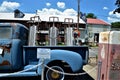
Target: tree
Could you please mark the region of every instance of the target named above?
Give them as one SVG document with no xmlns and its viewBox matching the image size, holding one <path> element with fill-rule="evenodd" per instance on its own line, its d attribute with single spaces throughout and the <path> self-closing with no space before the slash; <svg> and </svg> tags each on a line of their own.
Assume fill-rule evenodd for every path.
<svg viewBox="0 0 120 80">
<path fill-rule="evenodd" d="M 114 10 L 113 14 L 114 13 L 115 15 L 116 12 L 120 13 L 120 0 L 116 0 L 116 3 L 115 4 L 118 8 Z"/>
<path fill-rule="evenodd" d="M 96 19 L 97 17 L 92 13 L 88 13 L 86 16 L 86 18 L 92 18 Z"/>
<path fill-rule="evenodd" d="M 120 22 L 113 22 L 112 24 L 111 22 L 111 27 L 114 28 L 120 28 Z"/>
<path fill-rule="evenodd" d="M 116 0 L 115 6 L 116 4 L 119 8 L 120 6 L 120 0 Z"/>
</svg>

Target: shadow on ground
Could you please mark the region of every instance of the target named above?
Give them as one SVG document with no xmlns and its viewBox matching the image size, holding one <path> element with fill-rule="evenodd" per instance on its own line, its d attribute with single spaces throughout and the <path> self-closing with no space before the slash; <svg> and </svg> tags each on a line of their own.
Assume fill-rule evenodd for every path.
<svg viewBox="0 0 120 80">
<path fill-rule="evenodd" d="M 86 73 L 87 74 L 76 76 L 75 76 L 73 80 L 90 80 L 94 80 L 90 75 Z M 85 73 L 85 71 L 82 71 L 82 73 Z M 66 79 L 68 80 L 72 80 L 73 79 Z"/>
</svg>

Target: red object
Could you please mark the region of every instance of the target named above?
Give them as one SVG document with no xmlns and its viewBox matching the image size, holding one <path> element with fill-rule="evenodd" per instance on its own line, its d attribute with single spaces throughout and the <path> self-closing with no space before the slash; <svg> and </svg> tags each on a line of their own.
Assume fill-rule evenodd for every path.
<svg viewBox="0 0 120 80">
<path fill-rule="evenodd" d="M 107 32 L 102 32 L 100 33 L 99 44 L 99 51 L 98 58 L 98 62 L 101 62 L 101 64 L 98 64 L 98 74 L 97 78 L 99 78 L 96 80 L 120 80 L 120 31 L 111 31 Z"/>
<path fill-rule="evenodd" d="M 77 34 L 78 37 L 80 37 L 80 31 L 78 30 L 74 30 L 73 34 Z"/>
<path fill-rule="evenodd" d="M 88 24 L 92 24 L 103 25 L 111 25 L 109 24 L 108 23 L 104 21 L 99 19 L 87 18 L 87 22 Z"/>
</svg>

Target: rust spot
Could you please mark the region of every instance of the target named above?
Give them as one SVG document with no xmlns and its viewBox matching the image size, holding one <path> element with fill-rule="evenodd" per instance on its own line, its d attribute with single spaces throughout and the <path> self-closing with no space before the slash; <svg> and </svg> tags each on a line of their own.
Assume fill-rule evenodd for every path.
<svg viewBox="0 0 120 80">
<path fill-rule="evenodd" d="M 0 46 L 1 50 L 2 48 L 3 50 L 1 55 L 3 58 L 6 51 L 9 55 L 10 53 L 10 47 L 2 46 Z"/>
<path fill-rule="evenodd" d="M 102 35 L 102 40 L 103 42 L 107 42 L 108 40 L 108 34 L 106 33 L 102 33 L 101 37 Z"/>
<path fill-rule="evenodd" d="M 118 54 L 117 59 L 120 60 L 120 55 L 119 56 Z"/>
<path fill-rule="evenodd" d="M 8 52 L 9 54 L 10 52 L 10 48 L 5 46 L 0 46 L 0 48 L 4 49 L 3 50 Z"/>
<path fill-rule="evenodd" d="M 0 66 L 9 65 L 10 65 L 10 62 L 6 60 L 4 60 L 0 65 Z"/>
<path fill-rule="evenodd" d="M 107 41 L 107 37 L 103 37 L 102 40 L 102 41 L 106 42 L 104 41 Z"/>
</svg>

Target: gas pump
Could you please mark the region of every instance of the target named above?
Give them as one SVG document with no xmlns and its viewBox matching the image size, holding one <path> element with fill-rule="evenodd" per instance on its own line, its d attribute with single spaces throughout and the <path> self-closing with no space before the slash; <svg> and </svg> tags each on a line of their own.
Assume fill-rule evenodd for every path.
<svg viewBox="0 0 120 80">
<path fill-rule="evenodd" d="M 57 27 L 56 27 L 54 22 L 57 21 L 59 21 L 59 18 L 57 17 L 49 17 L 49 21 L 52 21 L 53 23 L 52 27 L 50 27 L 49 32 L 49 38 L 50 46 L 56 46 L 57 45 L 57 41 L 58 31 Z"/>
<path fill-rule="evenodd" d="M 71 18 L 65 18 L 64 20 L 64 24 L 65 24 L 69 25 L 66 27 L 65 34 L 66 45 L 69 46 L 73 46 L 73 38 L 74 40 L 73 35 L 73 28 L 69 26 L 72 24 L 73 24 L 73 19 Z"/>
<path fill-rule="evenodd" d="M 77 30 L 77 28 L 74 28 L 69 25 L 73 24 L 73 19 L 71 18 L 65 18 L 64 23 L 68 25 L 68 27 L 67 27 L 65 32 L 67 33 L 65 34 L 66 36 L 65 35 L 66 41 L 66 45 L 69 46 L 78 45 L 78 37 L 80 37 L 80 31 Z"/>
<path fill-rule="evenodd" d="M 99 47 L 98 62 L 99 62 L 98 65 L 98 74 L 97 78 L 99 78 L 96 80 L 120 80 L 120 31 L 110 31 L 106 32 L 101 32 L 100 34 L 99 43 Z"/>
<path fill-rule="evenodd" d="M 31 46 L 35 46 L 36 39 L 37 27 L 38 25 L 39 27 L 39 22 L 41 22 L 41 20 L 39 16 L 35 16 L 33 17 L 30 18 L 30 21 L 27 22 L 32 25 L 28 28 L 30 28 L 29 31 L 29 38 L 28 45 Z M 37 22 L 37 26 L 36 24 Z"/>
</svg>

